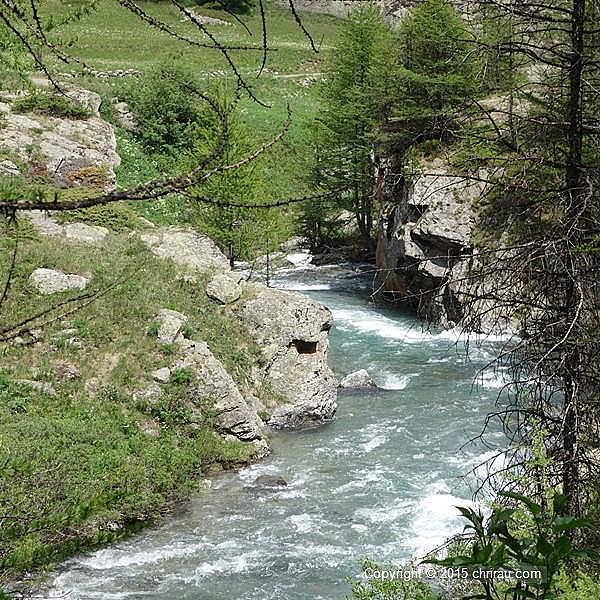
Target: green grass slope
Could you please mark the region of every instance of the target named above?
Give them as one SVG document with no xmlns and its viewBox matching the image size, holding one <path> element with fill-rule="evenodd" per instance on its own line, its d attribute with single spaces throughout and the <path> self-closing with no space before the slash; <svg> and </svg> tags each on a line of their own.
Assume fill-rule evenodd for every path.
<svg viewBox="0 0 600 600">
<path fill-rule="evenodd" d="M 173 264 L 156 258 L 134 236 L 112 233 L 102 247 L 84 246 L 51 238 L 39 238 L 23 220 L 16 275 L 1 314 L 2 325 L 18 322 L 32 313 L 73 297 L 74 292 L 41 297 L 28 283 L 29 274 L 36 267 L 56 268 L 68 273 L 93 273 L 93 280 L 85 291 L 110 290 L 74 314 L 60 318 L 44 329 L 42 340 L 36 344 L 0 344 L 0 583 L 27 570 L 45 566 L 77 550 L 113 539 L 141 524 L 151 522 L 195 489 L 204 472 L 248 463 L 253 446 L 225 440 L 213 433 L 209 417 L 203 427 L 192 427 L 183 397 L 190 377 L 185 372 L 173 377 L 160 402 L 152 404 L 136 398 L 133 392 L 149 387 L 153 370 L 172 363 L 175 348 L 158 344 L 154 317 L 162 307 L 181 311 L 189 317 L 186 336 L 205 341 L 243 389 L 258 351 L 237 322 L 206 297 L 202 280 L 195 284 L 177 280 Z M 6 274 L 12 241 L 1 236 L 0 271 Z M 69 309 L 71 304 L 47 314 L 51 317 Z M 36 390 L 18 380 L 36 380 Z"/>
</svg>

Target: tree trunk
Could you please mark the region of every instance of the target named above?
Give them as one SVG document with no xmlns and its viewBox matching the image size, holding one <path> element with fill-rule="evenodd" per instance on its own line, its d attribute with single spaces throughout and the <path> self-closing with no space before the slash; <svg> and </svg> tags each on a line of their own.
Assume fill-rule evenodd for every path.
<svg viewBox="0 0 600 600">
<path fill-rule="evenodd" d="M 565 217 L 566 245 L 565 276 L 566 280 L 564 322 L 565 320 L 565 336 L 569 331 L 569 327 L 578 319 L 578 307 L 581 301 L 582 287 L 579 281 L 578 266 L 578 259 L 573 251 L 581 242 L 578 224 L 586 210 L 585 203 L 586 192 L 582 174 L 583 120 L 583 92 L 585 0 L 573 0 L 571 19 L 571 55 L 569 69 L 569 107 L 568 154 L 565 172 L 568 204 Z M 565 356 L 563 380 L 565 396 L 564 400 L 563 465 L 563 492 L 567 499 L 565 511 L 574 516 L 580 513 L 580 492 L 578 438 L 578 419 L 580 388 L 578 384 L 581 372 L 581 358 L 576 344 L 569 343 L 567 338 L 567 351 Z"/>
</svg>

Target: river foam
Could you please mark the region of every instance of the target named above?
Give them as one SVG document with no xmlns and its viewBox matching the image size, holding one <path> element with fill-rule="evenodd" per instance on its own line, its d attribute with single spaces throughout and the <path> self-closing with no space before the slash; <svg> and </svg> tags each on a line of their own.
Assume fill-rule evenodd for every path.
<svg viewBox="0 0 600 600">
<path fill-rule="evenodd" d="M 190 600 L 343 600 L 349 592 L 346 576 L 359 574 L 361 559 L 367 556 L 378 562 L 400 562 L 423 555 L 463 527 L 456 505 L 471 505 L 471 488 L 481 461 L 494 458 L 487 448 L 476 446 L 460 451 L 461 445 L 478 434 L 487 411 L 492 409 L 500 388 L 500 375 L 486 368 L 495 351 L 487 341 L 471 348 L 467 359 L 458 333 L 424 329 L 415 319 L 369 304 L 361 283 L 351 280 L 352 272 L 334 267 L 322 268 L 308 264 L 305 254 L 294 258 L 299 266 L 276 274 L 272 281 L 281 288 L 302 290 L 329 306 L 335 318 L 330 340 L 332 366 L 338 375 L 366 367 L 379 389 L 340 391 L 337 420 L 327 426 L 298 432 L 272 433 L 273 454 L 261 463 L 213 477 L 211 489 L 202 490 L 182 513 L 162 525 L 88 555 L 68 561 L 54 577 L 54 598 L 67 591 L 69 600 L 117 599 Z M 282 477 L 289 485 L 278 488 L 262 487 L 254 482 L 261 474 Z M 499 444 L 504 440 L 499 433 L 490 439 Z M 483 369 L 480 386 L 475 375 Z"/>
</svg>

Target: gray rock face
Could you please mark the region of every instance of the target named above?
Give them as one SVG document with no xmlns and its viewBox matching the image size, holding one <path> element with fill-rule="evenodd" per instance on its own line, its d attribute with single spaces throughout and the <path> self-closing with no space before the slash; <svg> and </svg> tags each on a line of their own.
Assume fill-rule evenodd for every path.
<svg viewBox="0 0 600 600">
<path fill-rule="evenodd" d="M 216 300 L 222 304 L 230 304 L 239 299 L 242 293 L 242 288 L 226 274 L 220 273 L 213 277 L 207 285 L 206 290 L 206 294 L 212 299 Z"/>
<path fill-rule="evenodd" d="M 55 184 L 60 187 L 70 187 L 93 182 L 107 190 L 114 189 L 116 178 L 113 169 L 120 164 L 120 159 L 116 151 L 116 140 L 113 127 L 98 116 L 97 111 L 101 98 L 95 93 L 80 89 L 71 89 L 67 93 L 80 103 L 92 110 L 95 114 L 87 119 L 70 119 L 34 114 L 17 114 L 12 112 L 9 104 L 2 104 L 5 108 L 0 148 L 13 153 L 22 160 L 32 164 L 40 173 L 45 173 L 52 178 Z M 36 156 L 30 155 L 33 147 L 36 151 Z"/>
<path fill-rule="evenodd" d="M 37 268 L 31 275 L 29 279 L 30 284 L 37 289 L 38 292 L 45 295 L 74 290 L 83 290 L 88 284 L 92 276 L 85 277 L 81 275 L 64 273 L 56 270 L 43 268 Z"/>
<path fill-rule="evenodd" d="M 376 385 L 367 371 L 363 369 L 354 372 L 349 374 L 340 381 L 339 388 L 372 388 L 376 387 Z"/>
<path fill-rule="evenodd" d="M 478 333 L 516 333 L 519 326 L 500 306 L 493 306 L 489 300 L 473 301 L 476 296 L 489 298 L 495 284 L 493 276 L 483 274 L 474 243 L 475 217 L 474 201 L 486 192 L 484 183 L 453 175 L 449 166 L 439 159 L 424 165 L 425 174 L 408 186 L 402 174 L 402 155 L 391 153 L 378 157 L 382 209 L 380 213 L 378 242 L 376 255 L 380 293 L 385 297 L 412 307 L 421 318 L 448 328 L 465 324 L 465 316 L 469 319 L 468 328 Z M 491 175 L 483 170 L 477 178 L 485 181 Z M 497 282 L 505 287 L 511 283 Z M 476 314 L 484 315 L 480 318 L 472 318 Z"/>
<path fill-rule="evenodd" d="M 238 307 L 236 314 L 262 349 L 263 362 L 266 366 L 256 375 L 258 385 L 265 385 L 285 402 L 273 411 L 268 424 L 275 428 L 295 428 L 325 422 L 333 418 L 336 409 L 337 387 L 335 378 L 327 363 L 328 334 L 332 321 L 331 313 L 326 307 L 303 295 L 256 286 L 252 288 L 253 297 Z"/>
<path fill-rule="evenodd" d="M 24 212 L 24 216 L 28 217 L 33 225 L 40 234 L 48 236 L 62 236 L 69 240 L 79 243 L 91 245 L 96 245 L 100 243 L 105 239 L 109 232 L 107 228 L 99 226 L 89 225 L 82 223 L 71 223 L 64 225 L 57 222 L 55 218 L 46 213 L 37 210 Z"/>
<path fill-rule="evenodd" d="M 192 229 L 169 228 L 141 234 L 140 239 L 147 244 L 153 253 L 161 258 L 170 259 L 183 270 L 188 272 L 201 271 L 219 271 L 224 272 L 230 270 L 229 262 L 227 258 L 210 238 L 200 234 Z"/>
<path fill-rule="evenodd" d="M 34 210 L 36 211 L 29 211 L 22 213 L 23 215 L 30 219 L 32 224 L 41 235 L 52 236 L 64 235 L 64 226 L 60 224 L 46 212 Z"/>
<path fill-rule="evenodd" d="M 182 340 L 181 330 L 188 320 L 186 315 L 170 309 L 161 309 L 156 318 L 157 321 L 160 325 L 157 337 L 159 342 L 163 344 L 171 344 Z"/>
<path fill-rule="evenodd" d="M 377 252 L 377 264 L 380 269 L 380 283 L 383 294 L 396 301 L 403 301 L 415 308 L 421 317 L 450 328 L 462 319 L 462 310 L 456 287 L 453 283 L 453 276 L 461 267 L 462 261 L 472 255 L 472 236 L 474 221 L 473 200 L 481 194 L 482 186 L 447 173 L 447 166 L 439 162 L 427 166 L 428 174 L 421 176 L 409 187 L 402 182 L 397 185 L 399 167 L 394 164 L 392 158 L 382 161 L 382 207 Z"/>
<path fill-rule="evenodd" d="M 215 357 L 204 342 L 186 341 L 183 346 L 183 356 L 171 366 L 172 370 L 187 368 L 193 370 L 193 377 L 188 394 L 192 408 L 193 418 L 201 423 L 208 418 L 214 418 L 216 427 L 221 433 L 233 435 L 239 439 L 245 441 L 257 440 L 261 437 L 260 421 L 250 408 L 238 389 L 235 383 L 223 366 Z"/>
</svg>

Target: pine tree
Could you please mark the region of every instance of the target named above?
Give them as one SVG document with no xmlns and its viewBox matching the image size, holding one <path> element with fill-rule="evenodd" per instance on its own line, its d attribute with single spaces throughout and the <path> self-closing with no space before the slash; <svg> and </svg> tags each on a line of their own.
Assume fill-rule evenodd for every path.
<svg viewBox="0 0 600 600">
<path fill-rule="evenodd" d="M 232 267 L 236 259 L 246 259 L 273 251 L 282 240 L 283 216 L 279 209 L 252 208 L 254 204 L 264 203 L 265 190 L 260 171 L 260 160 L 258 159 L 232 169 L 225 170 L 214 175 L 204 185 L 193 187 L 190 191 L 190 198 L 197 200 L 194 216 L 195 223 L 201 231 L 214 239 L 225 251 Z M 220 90 L 221 103 L 224 110 L 228 112 L 225 146 L 220 161 L 224 164 L 235 164 L 254 152 L 257 145 L 250 132 L 224 99 L 224 91 Z M 209 155 L 220 142 L 220 123 L 213 113 L 207 112 L 196 126 L 194 151 L 186 155 L 185 161 L 191 164 L 197 163 L 199 157 Z M 202 198 L 216 200 L 217 204 L 203 203 Z"/>
<path fill-rule="evenodd" d="M 399 90 L 397 102 L 399 113 L 403 115 L 419 114 L 425 112 L 440 112 L 450 107 L 459 106 L 474 95 L 477 89 L 477 79 L 478 67 L 477 52 L 469 42 L 471 35 L 466 22 L 459 16 L 451 3 L 446 0 L 422 0 L 402 22 L 399 32 L 399 66 L 397 74 Z"/>
<path fill-rule="evenodd" d="M 321 93 L 321 107 L 315 129 L 315 164 L 312 177 L 314 186 L 329 192 L 343 188 L 336 202 L 305 207 L 303 217 L 305 230 L 312 234 L 314 244 L 330 241 L 335 234 L 336 219 L 342 210 L 349 210 L 354 214 L 358 230 L 366 246 L 372 249 L 373 209 L 373 165 L 370 157 L 375 128 L 388 109 L 388 95 L 385 88 L 391 84 L 385 73 L 393 61 L 391 33 L 377 9 L 371 6 L 360 6 L 349 14 L 341 29 L 335 51 L 330 59 Z"/>
</svg>

